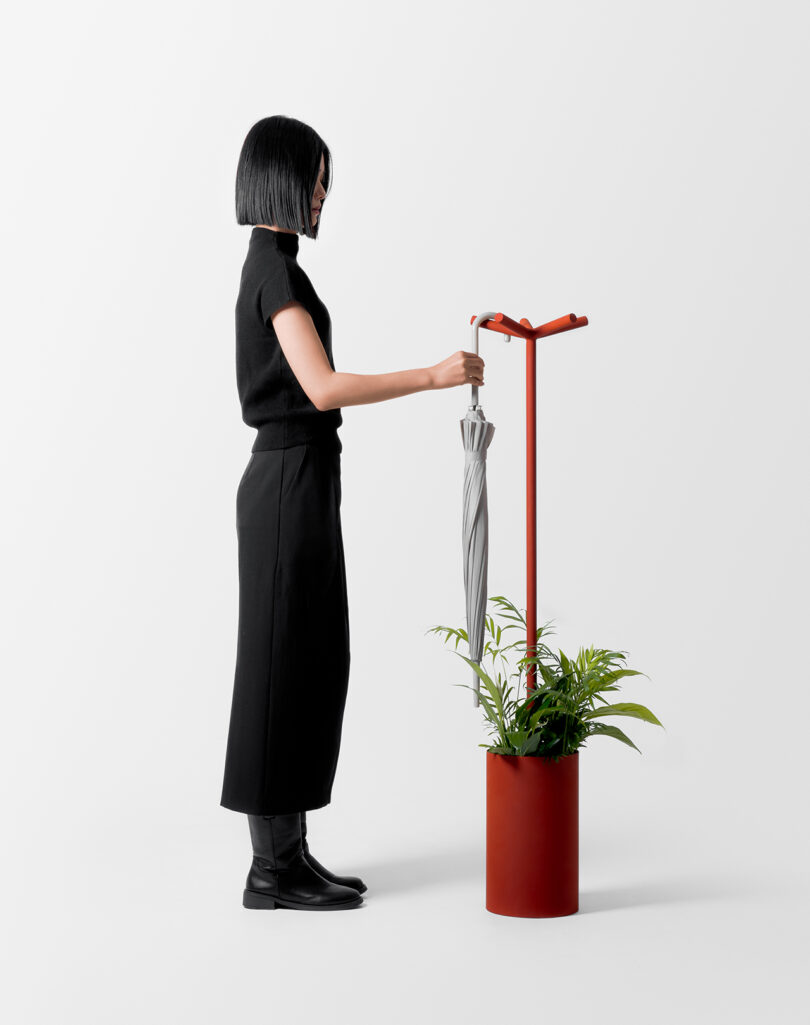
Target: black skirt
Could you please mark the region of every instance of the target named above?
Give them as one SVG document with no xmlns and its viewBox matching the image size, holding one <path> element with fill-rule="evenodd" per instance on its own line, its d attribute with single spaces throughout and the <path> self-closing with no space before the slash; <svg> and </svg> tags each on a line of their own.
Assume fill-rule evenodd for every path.
<svg viewBox="0 0 810 1025">
<path fill-rule="evenodd" d="M 282 814 L 319 808 L 329 804 L 337 765 L 350 666 L 348 601 L 341 523 L 340 439 L 335 435 L 287 448 L 252 452 L 236 493 L 239 576 L 239 620 L 235 676 L 221 802 L 222 807 L 257 815 Z"/>
</svg>

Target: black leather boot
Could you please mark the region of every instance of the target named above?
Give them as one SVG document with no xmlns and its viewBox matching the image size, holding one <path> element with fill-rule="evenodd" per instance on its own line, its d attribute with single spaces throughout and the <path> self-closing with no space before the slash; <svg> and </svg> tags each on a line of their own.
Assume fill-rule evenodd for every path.
<svg viewBox="0 0 810 1025">
<path fill-rule="evenodd" d="M 367 886 L 359 877 L 349 876 L 338 876 L 328 870 L 315 859 L 311 853 L 307 841 L 307 834 L 306 811 L 300 813 L 303 851 L 307 861 L 319 874 L 329 881 L 341 885 L 348 886 L 355 889 L 361 894 L 367 890 Z"/>
<path fill-rule="evenodd" d="M 305 910 L 334 910 L 358 907 L 364 900 L 357 890 L 330 882 L 318 873 L 306 860 L 302 844 L 300 813 L 264 816 L 248 815 L 248 819 L 254 855 L 243 896 L 243 906 L 252 909 L 271 909 L 282 907 Z"/>
</svg>

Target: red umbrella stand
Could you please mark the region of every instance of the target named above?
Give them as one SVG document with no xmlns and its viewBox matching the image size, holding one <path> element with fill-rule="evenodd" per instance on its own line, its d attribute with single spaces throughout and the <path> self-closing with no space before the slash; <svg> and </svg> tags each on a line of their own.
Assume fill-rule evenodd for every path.
<svg viewBox="0 0 810 1025">
<path fill-rule="evenodd" d="M 578 752 L 556 761 L 544 757 L 499 755 L 487 751 L 486 904 L 486 909 L 497 914 L 519 917 L 553 917 L 571 914 L 578 910 Z M 517 322 L 501 313 L 483 322 L 479 326 L 526 340 L 526 446 L 527 654 L 532 652 L 537 642 L 536 445 L 536 340 L 588 325 L 588 319 L 570 314 L 534 328 L 525 317 Z M 527 666 L 527 697 L 535 687 L 536 669 Z"/>
</svg>

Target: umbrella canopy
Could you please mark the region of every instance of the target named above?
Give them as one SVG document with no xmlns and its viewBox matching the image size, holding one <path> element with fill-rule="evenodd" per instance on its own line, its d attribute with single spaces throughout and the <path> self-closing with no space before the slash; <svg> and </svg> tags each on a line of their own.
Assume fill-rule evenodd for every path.
<svg viewBox="0 0 810 1025">
<path fill-rule="evenodd" d="M 486 454 L 495 430 L 494 425 L 487 421 L 481 407 L 471 407 L 460 423 L 465 455 L 463 498 L 463 528 L 462 535 L 464 581 L 466 600 L 467 630 L 471 660 L 480 664 L 483 651 L 487 593 L 488 543 L 488 509 L 486 479 Z M 473 696 L 475 706 L 479 705 L 478 692 L 480 680 L 473 670 L 475 692 Z"/>
<path fill-rule="evenodd" d="M 488 541 L 488 509 L 486 479 L 486 463 L 487 451 L 494 434 L 495 425 L 487 421 L 483 410 L 478 403 L 478 386 L 472 386 L 472 402 L 464 418 L 459 421 L 465 455 L 463 494 L 463 518 L 462 541 L 468 641 L 471 660 L 480 665 L 483 652 L 487 596 Z M 476 318 L 473 327 L 474 352 L 478 354 L 478 324 L 495 314 L 483 314 Z M 479 676 L 474 672 L 474 708 L 479 705 Z"/>
</svg>

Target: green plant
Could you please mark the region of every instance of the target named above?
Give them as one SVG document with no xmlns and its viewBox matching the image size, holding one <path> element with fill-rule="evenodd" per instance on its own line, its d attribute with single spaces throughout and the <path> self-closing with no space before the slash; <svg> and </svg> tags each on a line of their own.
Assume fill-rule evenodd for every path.
<svg viewBox="0 0 810 1025">
<path fill-rule="evenodd" d="M 626 716 L 663 726 L 654 714 L 643 705 L 627 702 L 612 703 L 602 695 L 620 690 L 618 681 L 624 677 L 645 674 L 625 667 L 625 652 L 598 648 L 581 648 L 575 659 L 553 652 L 542 639 L 550 631 L 547 623 L 536 630 L 536 643 L 528 650 L 526 639 L 527 624 L 521 612 L 502 595 L 488 599 L 501 610 L 495 614 L 508 625 L 496 625 L 492 615 L 485 615 L 485 628 L 489 638 L 484 645 L 482 661 L 488 656 L 492 659 L 494 670 L 491 674 L 457 650 L 460 639 L 469 644 L 467 633 L 463 628 L 435 626 L 426 631 L 444 634 L 444 643 L 455 637 L 455 653 L 472 667 L 480 678 L 479 701 L 494 737 L 494 743 L 478 745 L 494 753 L 549 757 L 555 760 L 579 750 L 592 735 L 612 737 L 639 751 L 631 739 L 617 726 L 598 721 L 605 717 Z M 525 652 L 516 662 L 517 672 L 501 672 L 497 664 L 499 659 L 505 671 L 510 668 L 506 652 Z M 501 646 L 502 635 L 509 629 L 522 629 L 521 640 Z M 532 664 L 535 668 L 534 688 L 527 694 L 524 674 Z M 514 685 L 508 681 L 517 676 L 517 694 L 524 693 L 523 699 L 513 695 Z M 474 690 L 469 684 L 452 684 Z"/>
</svg>

